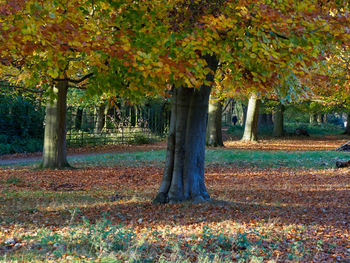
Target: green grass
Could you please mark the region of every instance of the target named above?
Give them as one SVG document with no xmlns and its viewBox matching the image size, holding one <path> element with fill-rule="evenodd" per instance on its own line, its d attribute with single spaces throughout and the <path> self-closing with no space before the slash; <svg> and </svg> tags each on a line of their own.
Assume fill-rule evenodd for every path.
<svg viewBox="0 0 350 263">
<path fill-rule="evenodd" d="M 274 167 L 285 167 L 296 168 L 300 167 L 311 168 L 330 168 L 334 167 L 337 160 L 348 160 L 350 157 L 350 153 L 346 152 L 326 151 L 264 151 L 217 149 L 206 149 L 206 165 L 214 165 L 218 164 L 223 165 L 239 166 L 243 167 L 247 166 L 251 166 L 263 168 Z M 128 166 L 132 166 L 153 165 L 160 166 L 164 165 L 165 157 L 165 150 L 152 151 L 143 152 L 121 153 L 100 154 L 70 157 L 68 159 L 71 164 L 76 167 L 95 166 L 113 166 L 117 165 Z M 33 163 L 23 162 L 17 166 L 28 165 L 33 165 Z"/>
<path fill-rule="evenodd" d="M 161 232 L 155 231 L 148 235 L 138 237 L 134 230 L 120 225 L 114 225 L 105 217 L 91 224 L 87 219 L 83 219 L 83 224 L 75 225 L 69 225 L 69 233 L 55 232 L 46 228 L 37 229 L 36 234 L 23 237 L 30 246 L 31 250 L 24 250 L 0 257 L 1 262 L 26 261 L 45 261 L 76 262 L 165 262 L 255 262 L 263 262 L 268 258 L 272 257 L 274 250 L 278 247 L 285 246 L 284 239 L 276 235 L 274 239 L 261 233 L 263 228 L 249 229 L 244 232 L 229 233 L 223 229 L 212 229 L 206 226 L 202 227 L 201 234 L 194 234 L 190 236 L 169 234 L 166 230 Z M 295 261 L 303 260 L 308 254 L 306 247 L 306 238 L 287 245 L 289 250 L 288 259 Z M 284 233 L 280 230 L 278 234 L 283 238 Z M 162 250 L 168 253 L 157 254 Z M 302 232 L 301 228 L 295 231 Z"/>
<path fill-rule="evenodd" d="M 242 166 L 254 166 L 262 168 L 275 167 L 285 167 L 296 168 L 300 167 L 311 168 L 329 168 L 334 167 L 337 160 L 346 159 L 350 159 L 350 153 L 330 151 L 300 151 L 295 152 L 287 151 L 264 151 L 232 150 L 220 150 L 207 150 L 206 161 L 207 159 L 207 164 L 213 164 L 217 163 L 222 164 Z"/>
</svg>

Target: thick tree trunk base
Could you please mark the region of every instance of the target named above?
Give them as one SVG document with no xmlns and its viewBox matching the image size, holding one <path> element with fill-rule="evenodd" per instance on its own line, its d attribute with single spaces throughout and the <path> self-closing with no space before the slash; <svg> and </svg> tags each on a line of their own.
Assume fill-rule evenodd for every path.
<svg viewBox="0 0 350 263">
<path fill-rule="evenodd" d="M 186 201 L 188 201 L 194 204 L 204 203 L 207 202 L 211 201 L 211 199 L 209 195 L 199 196 L 197 196 L 193 198 L 185 200 L 181 198 L 177 199 L 174 198 L 170 199 L 166 193 L 158 193 L 154 200 L 153 199 L 153 204 L 167 204 L 165 203 L 173 204 L 180 203 Z"/>
<path fill-rule="evenodd" d="M 61 170 L 71 170 L 76 169 L 67 162 L 63 163 L 51 163 L 45 162 L 45 163 L 42 161 L 37 168 L 37 169 L 41 170 L 41 169 L 45 170 L 44 169 L 56 170 L 54 169 Z"/>
<path fill-rule="evenodd" d="M 160 189 L 153 203 L 157 204 L 170 203 L 177 203 L 185 201 L 190 201 L 194 203 L 198 203 L 210 200 L 209 194 L 207 192 L 204 181 L 204 165 L 205 143 L 207 112 L 210 87 L 205 86 L 198 90 L 182 87 L 174 90 L 170 128 L 168 140 L 166 163 Z"/>
<path fill-rule="evenodd" d="M 206 189 L 204 177 L 204 171 L 205 141 L 208 112 L 208 104 L 211 87 L 204 85 L 197 89 L 181 87 L 173 90 L 172 112 L 171 117 L 167 148 L 166 161 L 162 180 L 160 188 L 156 197 L 153 202 L 157 204 L 168 203 L 176 203 L 185 201 L 189 201 L 195 203 L 202 203 L 211 199 Z M 208 64 L 208 66 L 214 73 L 218 65 L 217 57 L 208 55 L 204 57 Z M 211 74 L 206 75 L 207 81 L 213 82 L 215 77 Z"/>
</svg>

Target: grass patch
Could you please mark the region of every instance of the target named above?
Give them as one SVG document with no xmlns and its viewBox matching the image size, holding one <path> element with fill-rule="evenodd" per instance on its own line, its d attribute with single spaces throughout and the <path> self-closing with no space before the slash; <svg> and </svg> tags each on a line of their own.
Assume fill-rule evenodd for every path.
<svg viewBox="0 0 350 263">
<path fill-rule="evenodd" d="M 299 168 L 303 167 L 308 168 L 330 168 L 335 167 L 335 163 L 337 160 L 350 158 L 350 153 L 346 152 L 324 151 L 300 151 L 295 152 L 285 151 L 258 151 L 236 150 L 228 150 L 222 149 L 216 150 L 210 149 L 206 151 L 206 160 L 208 165 L 217 164 L 244 166 L 251 166 L 263 168 L 274 167 L 280 167 Z"/>
<path fill-rule="evenodd" d="M 254 150 L 220 149 L 206 149 L 206 165 L 234 165 L 246 167 L 247 166 L 253 166 L 262 168 L 273 167 L 285 167 L 296 168 L 300 167 L 313 168 L 330 168 L 335 167 L 335 162 L 339 160 L 346 160 L 350 158 L 350 152 L 322 151 L 262 151 Z M 151 165 L 160 166 L 164 165 L 166 150 L 159 150 L 155 151 L 151 151 L 143 152 L 117 153 L 103 154 L 69 157 L 68 160 L 72 165 L 77 167 L 98 166 L 136 166 Z M 14 166 L 37 165 L 38 163 L 22 162 Z"/>
<path fill-rule="evenodd" d="M 82 224 L 69 226 L 65 231 L 54 231 L 46 228 L 38 229 L 34 235 L 27 235 L 20 238 L 25 246 L 13 253 L 0 256 L 0 260 L 5 262 L 20 261 L 31 257 L 31 261 L 39 261 L 82 262 L 129 262 L 157 262 L 162 263 L 179 262 L 264 262 L 268 259 L 278 258 L 284 261 L 303 261 L 309 259 L 311 254 L 309 247 L 313 245 L 320 252 L 327 248 L 327 253 L 333 253 L 337 250 L 321 242 L 300 237 L 297 241 L 287 242 L 290 230 L 286 228 L 276 231 L 272 229 L 273 225 L 266 228 L 266 224 L 243 230 L 239 224 L 230 229 L 215 229 L 205 226 L 200 228 L 198 233 L 189 235 L 169 233 L 168 229 L 161 231 L 154 231 L 147 234 L 139 235 L 131 228 L 120 225 L 115 225 L 109 220 L 104 217 L 93 224 L 85 218 Z M 293 234 L 300 236 L 308 229 L 292 226 Z M 277 252 L 283 248 L 287 253 L 281 257 Z"/>
<path fill-rule="evenodd" d="M 12 176 L 5 180 L 5 184 L 12 185 L 17 185 L 23 182 L 21 178 Z"/>
<path fill-rule="evenodd" d="M 165 158 L 165 150 L 154 151 L 141 152 L 121 153 L 102 154 L 90 155 L 80 157 L 71 157 L 67 159 L 74 165 L 81 166 L 113 166 L 117 165 L 130 166 L 135 166 L 144 165 L 148 163 L 154 163 L 160 165 L 164 162 Z"/>
</svg>

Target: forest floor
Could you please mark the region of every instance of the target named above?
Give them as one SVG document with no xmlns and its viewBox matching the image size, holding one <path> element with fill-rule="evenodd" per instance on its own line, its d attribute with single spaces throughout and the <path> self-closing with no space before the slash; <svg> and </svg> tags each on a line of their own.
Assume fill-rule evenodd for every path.
<svg viewBox="0 0 350 263">
<path fill-rule="evenodd" d="M 75 149 L 70 160 L 77 169 L 67 170 L 35 170 L 32 165 L 9 164 L 0 168 L 0 261 L 97 262 L 263 262 L 350 262 L 350 168 L 334 169 L 334 160 L 350 159 L 350 153 L 335 152 L 334 149 L 347 141 L 348 137 L 328 136 L 317 138 L 293 138 L 277 140 L 265 139 L 255 144 L 245 144 L 235 141 L 227 141 L 223 149 L 208 149 L 206 161 L 206 184 L 213 201 L 202 204 L 183 203 L 179 204 L 153 205 L 152 201 L 160 185 L 165 153 L 165 143 L 141 146 L 118 146 L 87 150 Z"/>
</svg>

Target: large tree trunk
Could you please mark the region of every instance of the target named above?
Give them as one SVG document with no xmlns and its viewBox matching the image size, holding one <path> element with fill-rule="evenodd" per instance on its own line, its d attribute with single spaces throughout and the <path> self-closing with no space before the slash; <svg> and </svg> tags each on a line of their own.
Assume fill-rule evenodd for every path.
<svg viewBox="0 0 350 263">
<path fill-rule="evenodd" d="M 283 104 L 280 103 L 277 108 L 277 110 L 275 113 L 274 117 L 274 121 L 273 136 L 276 137 L 282 137 L 284 134 L 284 118 L 283 114 L 284 112 L 284 108 Z"/>
<path fill-rule="evenodd" d="M 43 153 L 41 168 L 60 169 L 70 166 L 67 161 L 66 146 L 66 125 L 67 97 L 68 81 L 58 81 L 53 88 L 53 92 L 58 96 L 54 100 L 47 103 L 46 110 Z"/>
<path fill-rule="evenodd" d="M 350 112 L 348 112 L 347 117 L 347 127 L 346 125 L 345 130 L 344 134 L 350 135 Z"/>
<path fill-rule="evenodd" d="M 242 139 L 242 141 L 257 141 L 258 123 L 259 108 L 260 100 L 258 99 L 256 93 L 252 94 L 249 100 L 246 118 L 244 132 Z"/>
<path fill-rule="evenodd" d="M 101 133 L 102 130 L 104 126 L 105 122 L 105 109 L 106 105 L 103 103 L 95 108 L 95 114 L 94 112 L 95 118 L 95 123 L 94 132 L 97 133 Z"/>
<path fill-rule="evenodd" d="M 204 178 L 204 168 L 205 140 L 207 120 L 208 104 L 211 87 L 203 85 L 199 90 L 195 89 L 181 87 L 173 91 L 172 111 L 168 141 L 165 167 L 160 189 L 153 203 L 174 203 L 188 200 L 195 203 L 207 201 L 210 197 L 206 189 Z M 211 70 L 215 73 L 218 63 L 214 56 L 206 56 L 205 58 Z M 212 82 L 214 78 L 212 74 L 207 74 L 207 80 Z"/>
<path fill-rule="evenodd" d="M 206 134 L 206 145 L 215 147 L 219 146 L 223 146 L 222 131 L 222 102 L 220 101 L 209 101 L 208 120 L 208 122 Z"/>
</svg>

